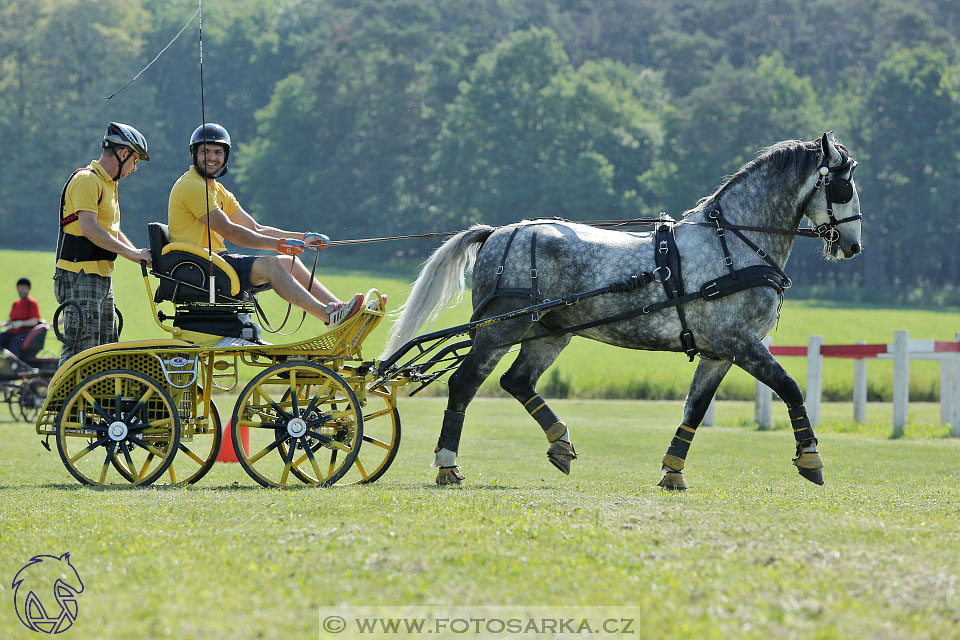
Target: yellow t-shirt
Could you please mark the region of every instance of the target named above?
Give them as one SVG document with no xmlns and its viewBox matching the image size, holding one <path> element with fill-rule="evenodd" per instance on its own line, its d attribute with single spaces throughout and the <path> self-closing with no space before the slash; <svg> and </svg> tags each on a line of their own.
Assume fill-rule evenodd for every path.
<svg viewBox="0 0 960 640">
<path fill-rule="evenodd" d="M 118 239 L 120 228 L 120 213 L 118 199 L 117 184 L 95 159 L 87 167 L 91 171 L 80 171 L 73 176 L 67 188 L 64 201 L 64 217 L 69 216 L 79 211 L 95 211 L 97 223 L 113 237 Z M 82 272 L 110 277 L 114 268 L 114 262 L 109 260 L 81 261 L 76 262 L 60 259 L 55 266 L 71 272 Z M 64 233 L 82 237 L 80 221 L 74 221 L 62 228 Z"/>
<path fill-rule="evenodd" d="M 240 209 L 240 204 L 233 194 L 216 181 L 210 189 L 195 167 L 192 167 L 177 180 L 171 191 L 168 204 L 168 222 L 169 238 L 171 242 L 187 242 L 204 248 L 208 246 L 208 228 L 206 216 L 208 212 L 219 208 L 229 217 Z M 213 253 L 220 253 L 226 250 L 222 235 L 210 229 L 210 245 Z"/>
</svg>

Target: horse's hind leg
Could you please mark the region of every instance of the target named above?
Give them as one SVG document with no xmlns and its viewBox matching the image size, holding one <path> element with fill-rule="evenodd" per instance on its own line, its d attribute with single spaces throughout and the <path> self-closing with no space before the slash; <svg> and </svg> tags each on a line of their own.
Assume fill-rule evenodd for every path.
<svg viewBox="0 0 960 640">
<path fill-rule="evenodd" d="M 701 422 L 718 387 L 731 365 L 728 361 L 701 357 L 694 375 L 685 404 L 683 418 L 662 461 L 662 470 L 665 474 L 658 485 L 669 490 L 686 490 L 686 485 L 682 472 L 688 451 L 697 429 Z"/>
<path fill-rule="evenodd" d="M 569 344 L 571 336 L 567 335 L 531 341 L 524 344 L 517 359 L 500 380 L 501 387 L 518 400 L 543 429 L 550 444 L 547 453 L 548 460 L 564 474 L 569 474 L 571 463 L 577 456 L 569 437 L 569 431 L 565 423 L 559 418 L 535 389 L 535 385 L 545 370 L 554 362 L 561 351 Z"/>
<path fill-rule="evenodd" d="M 499 361 L 508 350 L 508 346 L 489 347 L 490 339 L 485 339 L 482 330 L 477 336 L 470 352 L 449 379 L 449 389 L 447 409 L 445 410 L 440 434 L 435 452 L 434 466 L 439 468 L 436 480 L 437 485 L 459 484 L 464 478 L 456 462 L 466 409 L 482 383 L 491 373 Z"/>
<path fill-rule="evenodd" d="M 801 476 L 818 485 L 824 484 L 822 459 L 817 449 L 817 441 L 806 411 L 802 392 L 799 386 L 775 359 L 761 342 L 757 340 L 741 350 L 741 355 L 737 356 L 736 364 L 773 390 L 786 403 L 796 442 L 797 454 L 793 461 Z"/>
</svg>

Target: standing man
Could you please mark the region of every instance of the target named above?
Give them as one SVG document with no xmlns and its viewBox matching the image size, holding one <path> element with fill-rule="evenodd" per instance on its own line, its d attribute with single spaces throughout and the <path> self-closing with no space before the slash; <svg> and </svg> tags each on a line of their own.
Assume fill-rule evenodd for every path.
<svg viewBox="0 0 960 640">
<path fill-rule="evenodd" d="M 237 271 L 241 290 L 255 293 L 272 288 L 286 301 L 323 320 L 329 329 L 335 328 L 359 311 L 364 297 L 357 292 L 348 302 L 342 302 L 315 278 L 311 279 L 310 271 L 295 257 L 308 246 L 323 248 L 330 241 L 324 234 L 292 232 L 260 224 L 241 207 L 235 196 L 215 180 L 226 173 L 231 146 L 229 133 L 219 124 L 207 123 L 197 128 L 191 136 L 189 148 L 193 165 L 175 183 L 169 197 L 169 237 L 171 242 L 186 242 L 202 247 L 210 246 L 212 252 L 219 255 Z M 254 256 L 228 253 L 224 243 L 225 239 L 241 247 L 277 251 L 286 255 Z"/>
<path fill-rule="evenodd" d="M 75 354 L 91 347 L 117 341 L 114 300 L 111 278 L 116 257 L 120 255 L 134 262 L 151 261 L 150 250 L 138 248 L 121 232 L 117 182 L 136 171 L 139 160 L 149 161 L 146 140 L 140 132 L 126 124 L 111 122 L 105 131 L 100 158 L 75 171 L 65 185 L 61 198 L 61 214 L 54 288 L 57 301 L 61 303 L 71 299 L 80 306 L 80 314 L 73 308 L 66 309 L 64 334 L 68 339 L 76 337 L 76 344 L 64 344 L 60 360 L 60 367 Z"/>
<path fill-rule="evenodd" d="M 26 278 L 20 278 L 17 282 L 17 287 L 19 299 L 13 303 L 8 320 L 4 321 L 0 326 L 10 326 L 10 329 L 0 334 L 0 347 L 8 350 L 19 358 L 23 342 L 29 329 L 40 323 L 41 318 L 37 301 L 29 295 L 31 284 L 30 280 Z"/>
</svg>

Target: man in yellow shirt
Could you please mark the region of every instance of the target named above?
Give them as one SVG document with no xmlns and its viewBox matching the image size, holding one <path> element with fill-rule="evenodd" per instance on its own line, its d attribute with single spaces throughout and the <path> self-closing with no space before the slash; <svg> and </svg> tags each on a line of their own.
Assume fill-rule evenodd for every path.
<svg viewBox="0 0 960 640">
<path fill-rule="evenodd" d="M 331 329 L 343 323 L 360 309 L 364 297 L 359 293 L 343 303 L 315 278 L 311 281 L 310 271 L 295 257 L 308 246 L 322 248 L 330 241 L 324 234 L 292 232 L 260 224 L 242 208 L 234 195 L 215 180 L 226 173 L 231 146 L 229 133 L 220 124 L 206 123 L 195 130 L 189 143 L 192 165 L 177 181 L 171 190 L 168 206 L 170 241 L 191 243 L 205 248 L 209 245 L 212 252 L 221 255 L 237 272 L 242 290 L 255 293 L 272 288 L 282 298 L 324 321 Z M 229 253 L 223 240 L 251 249 L 275 250 L 286 255 L 254 256 Z"/>
<path fill-rule="evenodd" d="M 149 250 L 137 248 L 121 231 L 117 183 L 137 170 L 139 160 L 149 161 L 146 141 L 142 134 L 130 125 L 111 121 L 104 134 L 101 157 L 76 170 L 64 186 L 61 198 L 61 214 L 54 287 L 56 298 L 59 304 L 71 299 L 79 305 L 80 313 L 69 307 L 64 314 L 65 323 L 64 334 L 68 339 L 76 338 L 75 344 L 64 344 L 60 359 L 61 366 L 74 354 L 89 348 L 117 340 L 114 299 L 111 276 L 117 254 L 134 262 L 151 261 Z"/>
</svg>

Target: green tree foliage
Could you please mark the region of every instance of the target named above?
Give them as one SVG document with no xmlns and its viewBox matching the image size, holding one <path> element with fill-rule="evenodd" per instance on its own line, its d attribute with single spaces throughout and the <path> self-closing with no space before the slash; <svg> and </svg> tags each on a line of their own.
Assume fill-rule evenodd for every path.
<svg viewBox="0 0 960 640">
<path fill-rule="evenodd" d="M 824 264 L 817 242 L 799 241 L 789 267 L 796 281 L 907 299 L 923 287 L 950 291 L 960 274 L 956 245 L 960 207 L 959 115 L 960 15 L 948 0 L 717 0 L 707 3 L 684 0 L 349 0 L 230 0 L 205 3 L 204 24 L 205 118 L 227 126 L 236 142 L 226 183 L 259 219 L 282 227 L 322 230 L 340 238 L 450 230 L 472 222 L 499 224 L 539 215 L 594 219 L 683 213 L 766 145 L 788 138 L 810 139 L 831 128 L 862 164 L 856 175 L 865 214 L 863 258 L 838 265 Z M 148 136 L 153 160 L 120 186 L 124 230 L 142 244 L 147 220 L 165 220 L 168 189 L 188 165 L 187 140 L 201 119 L 196 22 L 138 81 L 108 102 L 102 98 L 120 88 L 164 47 L 197 8 L 196 0 L 36 0 L 0 3 L 0 143 L 9 162 L 0 177 L 0 244 L 11 247 L 52 248 L 59 190 L 72 169 L 97 156 L 101 133 L 110 119 L 131 123 Z M 433 245 L 399 244 L 361 249 L 368 256 L 399 255 L 418 258 Z"/>
<path fill-rule="evenodd" d="M 865 257 L 865 275 L 869 286 L 927 286 L 957 282 L 960 277 L 960 262 L 956 249 L 960 220 L 960 112 L 960 68 L 950 65 L 944 53 L 922 47 L 913 49 L 894 48 L 877 69 L 863 99 L 865 119 L 861 121 L 857 138 L 871 171 L 856 176 L 869 196 L 870 208 L 867 219 L 885 221 L 889 224 L 871 225 L 866 246 L 871 249 Z"/>
<path fill-rule="evenodd" d="M 655 74 L 632 74 L 616 62 L 586 63 L 577 71 L 571 67 L 559 40 L 548 29 L 516 32 L 490 53 L 481 56 L 450 109 L 438 142 L 433 175 L 439 191 L 439 207 L 458 224 L 482 221 L 499 224 L 527 217 L 558 215 L 574 219 L 593 219 L 615 216 L 636 217 L 644 210 L 638 177 L 652 166 L 661 138 L 655 115 L 647 107 L 664 93 Z"/>
</svg>

